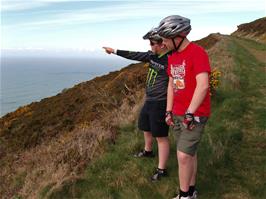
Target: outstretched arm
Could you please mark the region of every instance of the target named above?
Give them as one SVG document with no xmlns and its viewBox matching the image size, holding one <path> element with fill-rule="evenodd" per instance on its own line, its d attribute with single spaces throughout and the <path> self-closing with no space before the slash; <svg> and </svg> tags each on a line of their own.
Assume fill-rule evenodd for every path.
<svg viewBox="0 0 266 199">
<path fill-rule="evenodd" d="M 152 53 L 151 51 L 145 52 L 138 52 L 122 50 L 116 50 L 112 48 L 108 47 L 102 47 L 105 49 L 106 53 L 111 54 L 111 53 L 116 54 L 119 56 L 129 59 L 139 61 L 145 62 L 149 62 L 150 58 L 150 57 Z"/>
</svg>

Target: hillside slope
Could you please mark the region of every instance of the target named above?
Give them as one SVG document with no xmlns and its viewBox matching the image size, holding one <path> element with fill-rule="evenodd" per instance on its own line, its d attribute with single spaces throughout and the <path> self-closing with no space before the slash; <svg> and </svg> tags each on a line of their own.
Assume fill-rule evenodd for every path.
<svg viewBox="0 0 266 199">
<path fill-rule="evenodd" d="M 131 117 L 127 114 L 143 96 L 143 86 L 146 80 L 146 70 L 143 63 L 130 65 L 120 71 L 112 72 L 109 74 L 77 85 L 60 93 L 56 96 L 44 99 L 37 103 L 32 103 L 4 116 L 0 120 L 0 164 L 1 168 L 0 175 L 0 195 L 5 198 L 10 198 L 18 193 L 29 198 L 36 198 L 39 189 L 47 183 L 56 181 L 59 183 L 73 174 L 77 174 L 81 172 L 94 156 L 101 152 L 102 141 L 107 139 L 111 142 L 115 142 L 116 128 L 121 118 L 121 115 L 126 114 L 123 119 L 126 120 Z"/>
<path fill-rule="evenodd" d="M 266 43 L 266 25 L 265 27 L 266 21 L 266 17 L 264 17 L 251 22 L 239 25 L 237 31 L 235 31 L 232 35 L 244 38 L 252 39 L 256 41 Z"/>
</svg>

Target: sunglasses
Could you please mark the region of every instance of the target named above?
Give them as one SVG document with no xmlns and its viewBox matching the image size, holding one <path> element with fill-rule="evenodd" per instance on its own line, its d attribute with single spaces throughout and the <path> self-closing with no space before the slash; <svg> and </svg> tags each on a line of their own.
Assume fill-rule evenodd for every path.
<svg viewBox="0 0 266 199">
<path fill-rule="evenodd" d="M 152 41 L 150 41 L 150 45 L 153 46 L 157 44 L 159 44 Z"/>
</svg>

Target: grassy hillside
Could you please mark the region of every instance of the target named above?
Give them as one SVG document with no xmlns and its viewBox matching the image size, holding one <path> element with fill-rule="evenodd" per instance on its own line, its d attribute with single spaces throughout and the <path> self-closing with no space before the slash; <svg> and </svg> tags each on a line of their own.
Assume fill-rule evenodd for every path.
<svg viewBox="0 0 266 199">
<path fill-rule="evenodd" d="M 265 25 L 266 21 L 266 17 L 264 17 L 253 21 L 252 22 L 239 25 L 237 31 L 234 32 L 233 35 L 236 36 L 252 39 L 261 42 L 266 43 L 266 27 Z"/>
<path fill-rule="evenodd" d="M 266 45 L 249 40 L 228 36 L 221 36 L 222 40 L 209 50 L 212 65 L 219 68 L 222 72 L 221 86 L 212 100 L 212 106 L 213 114 L 207 125 L 203 139 L 198 152 L 199 160 L 198 188 L 200 193 L 200 198 L 231 199 L 262 199 L 266 197 L 266 177 L 266 158 L 265 154 L 266 144 L 266 128 L 265 124 L 266 118 L 266 101 L 265 74 L 266 60 L 261 58 L 258 52 L 266 53 Z M 171 133 L 171 153 L 168 165 L 169 177 L 155 183 L 150 182 L 149 178 L 156 165 L 157 159 L 136 159 L 131 155 L 143 145 L 142 133 L 137 130 L 136 122 L 121 124 L 118 137 L 115 145 L 106 145 L 104 154 L 90 165 L 86 170 L 86 175 L 67 182 L 58 187 L 46 186 L 40 193 L 40 198 L 110 198 L 171 198 L 178 184 L 177 171 L 177 163 L 175 155 L 175 144 L 173 135 Z"/>
<path fill-rule="evenodd" d="M 132 110 L 137 101 L 141 100 L 144 94 L 143 89 L 146 79 L 147 68 L 142 63 L 131 65 L 119 71 L 109 73 L 109 74 L 77 85 L 70 89 L 66 89 L 57 95 L 23 107 L 0 118 L 0 164 L 1 168 L 0 173 L 0 196 L 8 199 L 17 194 L 21 195 L 27 198 L 36 198 L 36 195 L 41 188 L 47 184 L 56 182 L 60 184 L 74 174 L 76 175 L 80 174 L 93 158 L 103 151 L 101 146 L 104 139 L 114 143 L 117 129 L 117 125 L 121 119 L 120 116 Z M 127 115 L 122 119 L 126 120 L 132 116 Z"/>
<path fill-rule="evenodd" d="M 43 99 L 40 103 L 35 103 L 22 107 L 15 111 L 7 114 L 0 119 L 0 141 L 2 141 L 4 147 L 7 152 L 21 150 L 35 146 L 50 138 L 56 137 L 59 133 L 72 131 L 77 126 L 86 124 L 89 125 L 95 118 L 99 119 L 105 115 L 106 111 L 111 111 L 120 106 L 128 94 L 141 89 L 142 85 L 145 81 L 146 70 L 143 70 L 143 64 L 135 64 L 119 71 L 113 72 L 101 77 L 94 78 L 93 80 L 79 84 L 72 88 L 63 90 L 62 92 L 53 97 Z"/>
</svg>

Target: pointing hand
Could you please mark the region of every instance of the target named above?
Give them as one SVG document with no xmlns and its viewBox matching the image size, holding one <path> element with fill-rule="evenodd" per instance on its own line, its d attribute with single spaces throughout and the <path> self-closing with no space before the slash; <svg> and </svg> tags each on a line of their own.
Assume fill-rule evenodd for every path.
<svg viewBox="0 0 266 199">
<path fill-rule="evenodd" d="M 113 53 L 114 53 L 114 49 L 109 47 L 103 47 L 104 50 L 105 48 L 106 53 L 110 54 Z"/>
</svg>

